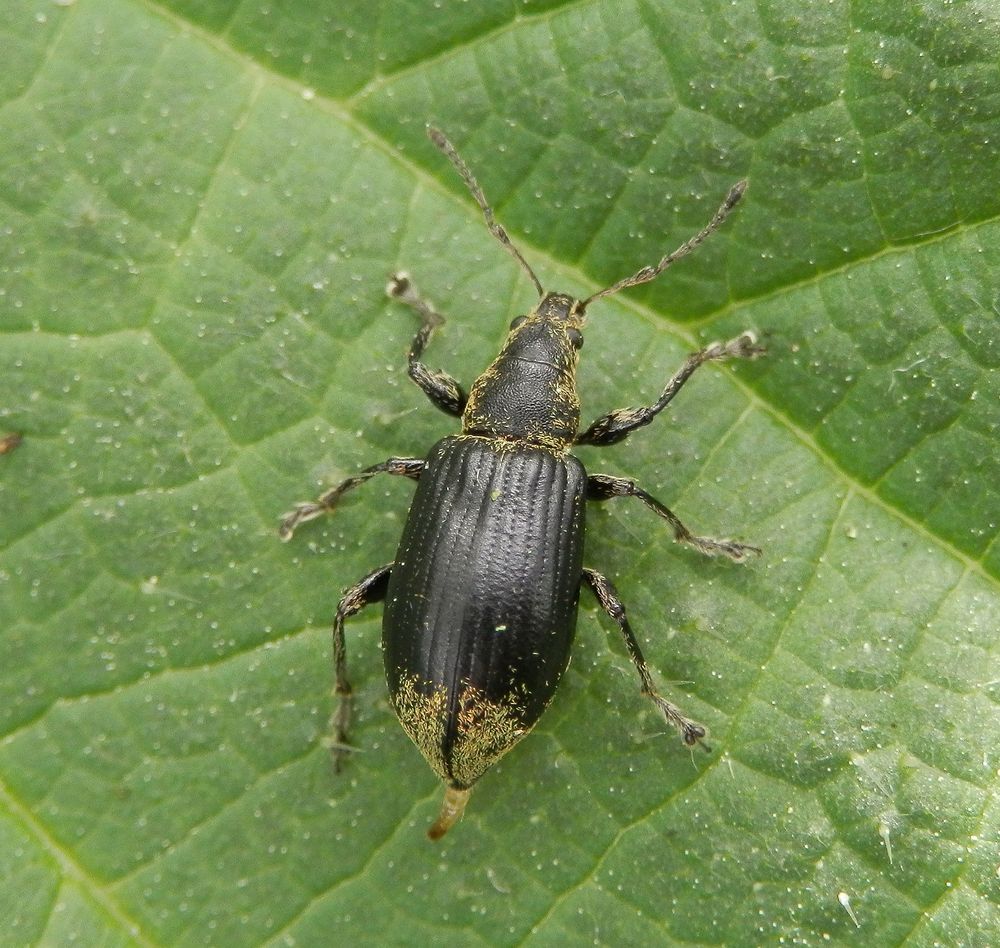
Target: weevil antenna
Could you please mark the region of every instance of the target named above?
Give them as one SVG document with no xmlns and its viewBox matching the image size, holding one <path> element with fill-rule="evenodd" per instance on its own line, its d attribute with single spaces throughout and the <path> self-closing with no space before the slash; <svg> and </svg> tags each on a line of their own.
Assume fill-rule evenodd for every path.
<svg viewBox="0 0 1000 948">
<path fill-rule="evenodd" d="M 744 179 L 736 183 L 729 191 L 724 201 L 711 220 L 704 228 L 673 251 L 665 256 L 654 266 L 644 267 L 634 274 L 591 296 L 581 303 L 583 309 L 594 300 L 611 295 L 625 289 L 652 281 L 676 261 L 688 255 L 694 250 L 708 237 L 719 228 L 742 198 L 748 188 L 748 181 Z"/>
<path fill-rule="evenodd" d="M 481 188 L 471 172 L 446 136 L 438 129 L 429 125 L 427 131 L 431 140 L 445 155 L 456 168 L 483 213 L 488 228 L 493 235 L 516 260 L 532 281 L 540 297 L 544 296 L 544 290 L 539 280 L 525 259 L 512 242 L 504 228 L 497 222 Z"/>
</svg>

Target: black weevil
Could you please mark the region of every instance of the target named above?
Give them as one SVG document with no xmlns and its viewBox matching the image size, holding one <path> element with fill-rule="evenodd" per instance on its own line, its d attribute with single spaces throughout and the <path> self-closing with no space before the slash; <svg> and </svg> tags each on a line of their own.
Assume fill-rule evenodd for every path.
<svg viewBox="0 0 1000 948">
<path fill-rule="evenodd" d="M 446 786 L 443 807 L 428 836 L 437 840 L 461 817 L 474 782 L 533 727 L 552 698 L 569 659 L 581 585 L 585 582 L 620 629 L 643 689 L 689 746 L 701 741 L 706 731 L 657 692 L 618 594 L 607 577 L 582 565 L 586 502 L 633 496 L 670 524 L 677 539 L 708 555 L 723 555 L 740 562 L 759 549 L 742 543 L 694 536 L 673 512 L 629 479 L 588 473 L 570 451 L 574 445 L 610 446 L 656 418 L 701 364 L 730 357 L 753 358 L 764 352 L 751 332 L 690 354 L 653 405 L 611 411 L 579 433 L 580 413 L 575 378 L 586 308 L 595 300 L 652 280 L 717 229 L 745 193 L 746 181 L 735 184 L 707 227 L 656 263 L 583 300 L 546 291 L 495 217 L 474 177 L 443 133 L 430 127 L 429 137 L 456 167 L 482 211 L 491 232 L 530 277 L 541 299 L 531 312 L 514 320 L 500 354 L 466 393 L 450 375 L 430 370 L 419 360 L 430 336 L 444 318 L 419 296 L 405 273 L 392 277 L 387 293 L 414 308 L 422 320 L 408 355 L 409 375 L 439 409 L 462 418 L 462 433 L 439 440 L 426 459 L 392 457 L 327 490 L 314 502 L 299 504 L 281 520 L 280 537 L 288 541 L 297 526 L 333 510 L 344 494 L 379 473 L 402 475 L 418 482 L 395 560 L 375 570 L 344 592 L 332 626 L 336 705 L 331 724 L 336 766 L 348 750 L 351 687 L 346 674 L 344 620 L 370 603 L 384 600 L 383 652 L 390 699 L 401 724 Z"/>
</svg>

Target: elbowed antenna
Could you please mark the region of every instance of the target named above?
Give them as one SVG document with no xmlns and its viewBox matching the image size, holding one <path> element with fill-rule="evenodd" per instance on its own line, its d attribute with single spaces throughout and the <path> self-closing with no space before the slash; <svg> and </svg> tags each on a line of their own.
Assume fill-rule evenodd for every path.
<svg viewBox="0 0 1000 948">
<path fill-rule="evenodd" d="M 506 231 L 495 219 L 492 209 L 487 202 L 484 193 L 473 175 L 446 136 L 439 129 L 428 125 L 427 132 L 429 137 L 451 162 L 455 166 L 472 195 L 483 212 L 487 226 L 493 235 L 517 261 L 530 278 L 541 298 L 545 292 L 540 282 L 527 262 L 511 241 Z"/>
<path fill-rule="evenodd" d="M 585 308 L 594 300 L 611 295 L 621 290 L 652 281 L 677 260 L 689 254 L 716 230 L 720 227 L 734 207 L 742 198 L 748 188 L 748 181 L 744 179 L 735 184 L 728 193 L 724 201 L 708 224 L 702 230 L 682 244 L 676 249 L 662 258 L 657 265 L 644 267 L 632 275 L 619 281 L 611 286 L 594 294 L 582 301 L 581 308 Z"/>
</svg>

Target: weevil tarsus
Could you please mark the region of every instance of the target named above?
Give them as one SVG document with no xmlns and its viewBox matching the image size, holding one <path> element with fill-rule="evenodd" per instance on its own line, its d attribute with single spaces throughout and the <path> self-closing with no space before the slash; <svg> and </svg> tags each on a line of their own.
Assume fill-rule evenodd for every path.
<svg viewBox="0 0 1000 948">
<path fill-rule="evenodd" d="M 351 701 L 352 689 L 347 673 L 344 621 L 367 606 L 384 600 L 392 567 L 391 563 L 370 572 L 357 583 L 345 590 L 336 610 L 332 628 L 332 647 L 334 671 L 334 706 L 330 721 L 330 731 L 333 735 L 333 739 L 328 746 L 332 753 L 335 771 L 339 772 L 346 757 L 353 749 L 347 741 L 351 718 Z"/>
<path fill-rule="evenodd" d="M 703 726 L 686 716 L 680 708 L 659 694 L 655 687 L 640 647 L 628 620 L 625 607 L 613 583 L 602 574 L 586 567 L 583 571 L 583 580 L 588 584 L 605 613 L 618 625 L 630 657 L 640 677 L 642 693 L 651 699 L 669 723 L 677 729 L 686 745 L 691 746 L 702 743 L 707 731 Z"/>
<path fill-rule="evenodd" d="M 367 468 L 322 493 L 316 500 L 298 503 L 293 509 L 282 516 L 279 528 L 279 537 L 286 542 L 291 539 L 298 526 L 332 512 L 343 495 L 380 473 L 407 477 L 413 480 L 417 480 L 427 464 L 424 459 L 416 458 L 392 457 L 385 461 Z"/>
<path fill-rule="evenodd" d="M 635 430 L 651 423 L 656 416 L 665 409 L 698 368 L 710 361 L 719 361 L 731 358 L 754 359 L 766 353 L 766 349 L 758 344 L 756 336 L 751 332 L 746 332 L 724 343 L 716 342 L 688 355 L 681 367 L 667 383 L 657 401 L 652 405 L 634 408 L 616 409 L 598 418 L 586 429 L 577 435 L 575 443 L 599 446 L 606 446 L 618 443 Z"/>
<path fill-rule="evenodd" d="M 419 294 L 406 272 L 398 272 L 391 276 L 386 286 L 387 295 L 409 306 L 420 316 L 421 324 L 411 344 L 408 356 L 408 374 L 434 405 L 446 413 L 458 417 L 464 413 L 468 395 L 459 383 L 446 372 L 429 370 L 420 360 L 424 350 L 436 328 L 445 322 L 445 318 L 426 300 Z"/>
<path fill-rule="evenodd" d="M 588 476 L 587 499 L 598 502 L 620 497 L 634 497 L 640 500 L 644 505 L 670 524 L 677 541 L 686 544 L 708 556 L 724 556 L 736 562 L 742 562 L 752 555 L 760 555 L 761 549 L 729 539 L 718 539 L 694 535 L 670 509 L 640 487 L 631 479 L 598 474 Z"/>
</svg>

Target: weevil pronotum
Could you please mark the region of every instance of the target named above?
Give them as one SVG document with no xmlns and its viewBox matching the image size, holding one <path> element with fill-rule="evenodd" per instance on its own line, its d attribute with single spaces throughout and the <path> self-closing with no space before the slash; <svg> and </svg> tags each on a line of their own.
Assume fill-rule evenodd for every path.
<svg viewBox="0 0 1000 948">
<path fill-rule="evenodd" d="M 345 591 L 332 622 L 336 704 L 331 723 L 336 766 L 348 751 L 351 687 L 347 675 L 343 622 L 368 604 L 384 600 L 383 653 L 390 700 L 402 726 L 446 786 L 442 809 L 428 836 L 439 839 L 462 815 L 472 787 L 484 772 L 529 732 L 551 700 L 569 660 L 581 585 L 586 584 L 620 631 L 645 693 L 690 746 L 702 741 L 706 730 L 657 692 L 617 591 L 604 575 L 582 564 L 586 502 L 633 496 L 669 524 L 676 538 L 704 554 L 741 561 L 760 550 L 747 544 L 693 535 L 671 510 L 628 478 L 588 473 L 570 451 L 574 445 L 610 446 L 654 420 L 701 364 L 733 357 L 754 358 L 764 351 L 750 332 L 690 354 L 652 405 L 610 411 L 579 432 L 580 410 L 575 379 L 586 309 L 596 300 L 650 281 L 694 249 L 721 225 L 747 189 L 745 180 L 733 186 L 709 224 L 661 260 L 582 300 L 545 290 L 492 211 L 475 178 L 443 133 L 430 127 L 429 137 L 457 169 L 483 214 L 490 232 L 518 262 L 538 292 L 540 302 L 527 314 L 514 319 L 499 355 L 466 392 L 453 377 L 427 368 L 420 359 L 432 333 L 444 320 L 402 272 L 391 277 L 387 294 L 414 309 L 422 321 L 408 354 L 409 375 L 437 408 L 462 419 L 462 433 L 439 440 L 426 458 L 394 457 L 366 469 L 283 516 L 279 535 L 287 541 L 298 526 L 334 509 L 344 494 L 379 473 L 405 476 L 418 482 L 395 560 L 375 570 Z"/>
</svg>

